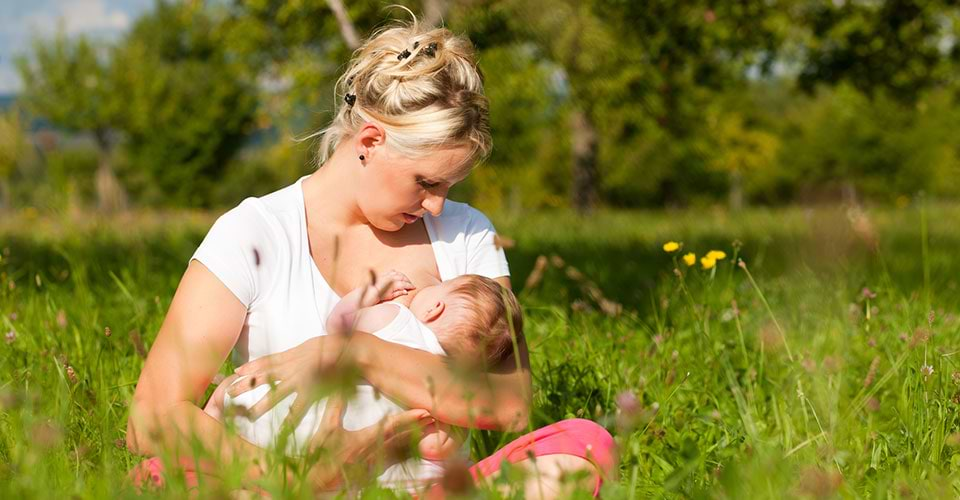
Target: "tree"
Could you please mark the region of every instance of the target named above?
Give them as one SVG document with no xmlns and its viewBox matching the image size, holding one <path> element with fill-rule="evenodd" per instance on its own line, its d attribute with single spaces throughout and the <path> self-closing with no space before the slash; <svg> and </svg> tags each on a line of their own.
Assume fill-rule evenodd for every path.
<svg viewBox="0 0 960 500">
<path fill-rule="evenodd" d="M 139 19 L 130 32 L 113 51 L 111 80 L 124 107 L 118 121 L 125 134 L 124 146 L 130 160 L 123 176 L 145 201 L 157 204 L 207 205 L 213 186 L 224 173 L 231 159 L 241 148 L 251 128 L 257 107 L 257 91 L 254 73 L 228 42 L 225 23 L 201 3 L 170 3 L 160 0 L 152 12 Z"/>
<path fill-rule="evenodd" d="M 23 159 L 30 151 L 30 145 L 27 139 L 27 135 L 22 122 L 21 113 L 18 108 L 14 107 L 0 114 L 0 210 L 10 205 L 10 186 L 9 180 L 15 170 Z"/>
<path fill-rule="evenodd" d="M 779 138 L 771 132 L 749 126 L 739 112 L 713 108 L 707 114 L 707 128 L 709 132 L 704 140 L 710 144 L 706 147 L 705 156 L 709 157 L 708 168 L 727 174 L 729 184 L 728 203 L 731 210 L 738 211 L 744 207 L 744 176 L 751 172 L 771 167 L 775 163 L 780 143 Z"/>
<path fill-rule="evenodd" d="M 95 46 L 82 36 L 72 41 L 59 32 L 54 38 L 48 41 L 38 39 L 34 41 L 31 56 L 17 58 L 17 66 L 25 88 L 20 98 L 28 110 L 49 120 L 55 125 L 68 131 L 92 134 L 98 149 L 98 165 L 95 182 L 98 204 L 101 210 L 114 210 L 126 207 L 127 199 L 123 188 L 118 181 L 111 161 L 114 142 L 114 130 L 119 118 L 120 104 L 116 99 L 116 93 L 109 76 L 111 66 L 104 56 L 102 48 Z"/>
<path fill-rule="evenodd" d="M 924 90 L 955 82 L 956 63 L 960 63 L 960 43 L 956 40 L 960 32 L 960 6 L 953 0 L 891 0 L 882 2 L 853 1 L 839 2 L 803 2 L 797 10 L 799 23 L 809 30 L 804 41 L 806 56 L 798 81 L 803 89 L 810 91 L 819 83 L 834 85 L 845 82 L 868 95 L 884 92 L 902 102 L 914 102 Z"/>
</svg>

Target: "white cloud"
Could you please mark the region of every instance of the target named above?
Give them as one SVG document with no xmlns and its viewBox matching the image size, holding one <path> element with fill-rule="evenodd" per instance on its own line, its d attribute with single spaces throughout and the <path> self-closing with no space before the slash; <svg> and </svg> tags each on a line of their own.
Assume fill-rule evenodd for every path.
<svg viewBox="0 0 960 500">
<path fill-rule="evenodd" d="M 27 51 L 32 37 L 46 38 L 54 35 L 60 28 L 68 37 L 84 34 L 103 40 L 115 40 L 129 29 L 134 19 L 152 7 L 154 0 L 0 0 L 0 94 L 18 90 L 20 82 L 12 63 L 14 57 Z"/>
<path fill-rule="evenodd" d="M 41 33 L 50 33 L 55 32 L 61 23 L 66 34 L 71 35 L 99 32 L 117 32 L 122 31 L 129 27 L 130 21 L 128 14 L 118 8 L 108 9 L 105 0 L 57 0 L 50 10 L 39 12 L 26 16 L 26 24 Z"/>
</svg>

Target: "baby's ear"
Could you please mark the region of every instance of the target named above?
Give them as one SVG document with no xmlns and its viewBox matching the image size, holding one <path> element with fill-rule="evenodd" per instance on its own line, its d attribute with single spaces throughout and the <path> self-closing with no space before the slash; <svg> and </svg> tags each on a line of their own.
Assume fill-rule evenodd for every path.
<svg viewBox="0 0 960 500">
<path fill-rule="evenodd" d="M 425 323 L 428 322 L 434 321 L 439 318 L 445 309 L 445 304 L 442 300 L 438 300 L 435 304 L 428 309 L 423 320 Z"/>
</svg>

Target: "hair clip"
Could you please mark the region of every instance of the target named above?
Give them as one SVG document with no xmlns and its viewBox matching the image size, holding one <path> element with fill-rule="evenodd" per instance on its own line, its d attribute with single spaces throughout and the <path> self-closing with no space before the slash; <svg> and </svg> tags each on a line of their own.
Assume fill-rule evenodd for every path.
<svg viewBox="0 0 960 500">
<path fill-rule="evenodd" d="M 423 51 L 423 53 L 429 57 L 434 57 L 438 48 L 438 44 L 435 42 L 431 42 Z"/>
<path fill-rule="evenodd" d="M 419 41 L 415 41 L 413 45 L 413 49 L 417 49 L 418 48 L 420 44 Z"/>
<path fill-rule="evenodd" d="M 347 93 L 349 94 L 345 94 L 344 99 L 347 105 L 352 107 L 355 104 L 357 96 L 355 94 L 351 94 Z"/>
<path fill-rule="evenodd" d="M 348 78 L 346 82 L 348 86 L 352 86 L 354 80 L 354 76 L 352 76 Z"/>
<path fill-rule="evenodd" d="M 399 54 L 398 53 L 397 59 L 400 60 L 410 57 L 411 54 L 410 51 L 405 49 L 404 51 Z"/>
</svg>

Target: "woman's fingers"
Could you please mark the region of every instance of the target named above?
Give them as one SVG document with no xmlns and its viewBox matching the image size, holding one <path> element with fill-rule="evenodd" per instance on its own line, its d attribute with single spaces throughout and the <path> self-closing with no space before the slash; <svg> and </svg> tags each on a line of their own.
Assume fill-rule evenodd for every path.
<svg viewBox="0 0 960 500">
<path fill-rule="evenodd" d="M 275 354 L 271 355 L 268 355 L 246 363 L 235 369 L 235 373 L 242 375 L 248 375 L 262 370 L 271 366 L 276 363 L 273 360 L 275 356 L 279 356 L 279 354 Z"/>
<path fill-rule="evenodd" d="M 329 430 L 340 429 L 342 428 L 342 416 L 345 406 L 345 400 L 340 394 L 334 394 L 328 398 L 323 417 L 321 421 L 321 429 Z"/>
<path fill-rule="evenodd" d="M 297 396 L 291 405 L 289 412 L 284 421 L 284 425 L 295 429 L 300 423 L 304 416 L 311 406 L 312 402 L 308 398 L 303 395 L 298 394 Z"/>
<path fill-rule="evenodd" d="M 309 444 L 309 450 L 315 450 L 322 447 L 328 447 L 331 437 L 342 433 L 342 415 L 345 405 L 343 398 L 337 395 L 333 395 L 328 398 L 320 424 L 317 430 L 312 437 Z"/>
<path fill-rule="evenodd" d="M 409 432 L 415 429 L 422 428 L 433 424 L 435 421 L 428 411 L 420 409 L 406 411 L 385 417 L 381 422 L 381 430 L 384 439 L 391 439 L 401 434 Z"/>
<path fill-rule="evenodd" d="M 274 407 L 281 401 L 294 392 L 294 385 L 288 382 L 282 381 L 274 387 L 262 398 L 249 409 L 248 416 L 249 420 L 255 420 Z"/>
<path fill-rule="evenodd" d="M 275 367 L 284 365 L 299 354 L 301 348 L 305 348 L 307 344 L 311 342 L 312 339 L 304 342 L 297 346 L 282 352 L 264 356 L 255 360 L 246 363 L 235 369 L 235 373 L 243 375 L 249 375 L 261 371 L 267 371 Z"/>
</svg>

